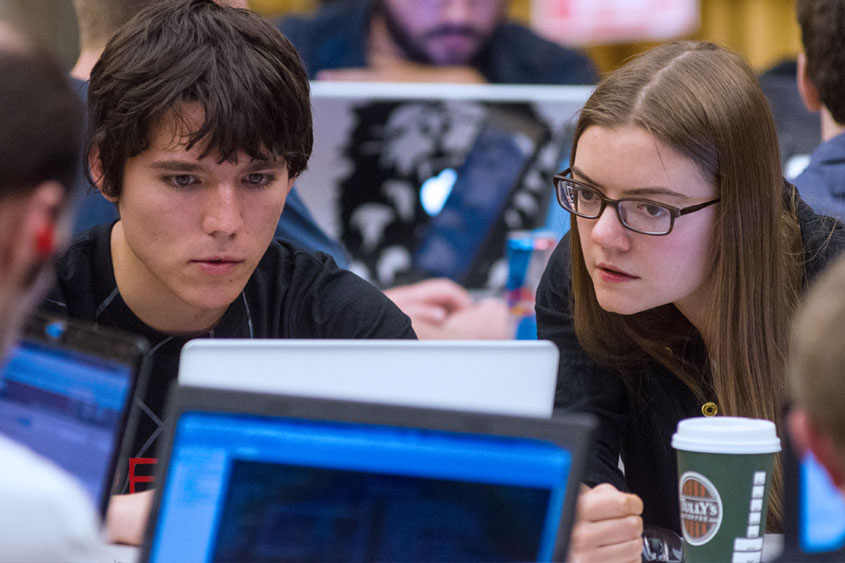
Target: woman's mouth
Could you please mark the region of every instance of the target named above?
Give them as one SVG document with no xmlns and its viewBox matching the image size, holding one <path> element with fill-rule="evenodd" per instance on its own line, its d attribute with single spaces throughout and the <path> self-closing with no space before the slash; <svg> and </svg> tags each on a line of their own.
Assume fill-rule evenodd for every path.
<svg viewBox="0 0 845 563">
<path fill-rule="evenodd" d="M 603 264 L 599 264 L 595 266 L 599 277 L 602 281 L 614 283 L 631 281 L 639 278 L 635 276 L 616 268 L 611 265 Z"/>
</svg>

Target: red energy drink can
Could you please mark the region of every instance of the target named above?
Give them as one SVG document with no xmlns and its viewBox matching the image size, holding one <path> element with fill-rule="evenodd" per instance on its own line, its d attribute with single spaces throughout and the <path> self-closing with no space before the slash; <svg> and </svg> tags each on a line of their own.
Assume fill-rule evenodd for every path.
<svg viewBox="0 0 845 563">
<path fill-rule="evenodd" d="M 557 237 L 549 231 L 541 230 L 539 231 L 514 231 L 508 234 L 506 249 L 508 268 L 508 275 L 506 287 L 507 301 L 515 327 L 515 339 L 528 340 L 537 338 L 537 329 L 535 312 L 536 290 L 551 255 L 557 244 Z"/>
</svg>

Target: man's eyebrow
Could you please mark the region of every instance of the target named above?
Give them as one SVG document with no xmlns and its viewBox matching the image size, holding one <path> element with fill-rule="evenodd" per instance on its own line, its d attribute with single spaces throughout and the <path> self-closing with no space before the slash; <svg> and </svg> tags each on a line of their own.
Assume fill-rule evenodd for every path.
<svg viewBox="0 0 845 563">
<path fill-rule="evenodd" d="M 203 166 L 197 163 L 193 162 L 178 160 L 161 160 L 159 161 L 155 161 L 150 164 L 150 168 L 169 171 L 188 172 L 199 172 L 204 170 Z"/>
<path fill-rule="evenodd" d="M 689 197 L 685 194 L 677 192 L 665 187 L 659 186 L 652 186 L 648 187 L 636 188 L 622 190 L 626 196 L 662 195 L 684 199 L 689 199 Z M 601 187 L 601 185 L 591 179 L 579 169 L 575 167 L 571 169 L 573 174 L 583 178 L 584 181 L 589 184 L 596 187 Z"/>
<path fill-rule="evenodd" d="M 272 169 L 278 170 L 283 169 L 286 165 L 285 159 L 268 159 L 266 160 L 256 159 L 249 162 L 245 167 L 245 171 L 252 171 Z"/>
<path fill-rule="evenodd" d="M 159 160 L 151 163 L 149 167 L 159 170 L 192 173 L 204 171 L 204 167 L 201 163 L 181 160 Z M 280 169 L 284 168 L 286 164 L 283 159 L 261 160 L 257 159 L 251 161 L 244 166 L 244 171 L 249 172 L 272 169 Z"/>
</svg>

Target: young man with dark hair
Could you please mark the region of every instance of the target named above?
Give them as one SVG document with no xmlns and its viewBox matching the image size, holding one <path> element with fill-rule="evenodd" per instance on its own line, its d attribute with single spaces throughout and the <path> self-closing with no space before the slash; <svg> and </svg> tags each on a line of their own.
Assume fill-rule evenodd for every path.
<svg viewBox="0 0 845 563">
<path fill-rule="evenodd" d="M 804 199 L 816 212 L 830 215 L 841 219 L 845 218 L 845 57 L 845 4 L 839 0 L 798 0 L 796 6 L 797 17 L 800 26 L 804 51 L 798 56 L 797 79 L 799 92 L 808 110 L 820 113 L 822 142 L 813 152 L 808 166 L 794 181 Z"/>
<path fill-rule="evenodd" d="M 72 80 L 83 98 L 87 98 L 88 81 L 91 70 L 98 60 L 110 38 L 137 13 L 158 0 L 72 0 L 78 23 L 80 54 L 71 72 Z M 286 212 L 277 226 L 275 237 L 288 240 L 306 250 L 319 250 L 331 255 L 341 267 L 346 267 L 348 261 L 342 246 L 328 236 L 316 223 L 294 188 L 290 191 L 286 200 Z M 74 225 L 74 232 L 81 232 L 99 224 L 110 223 L 118 219 L 117 208 L 96 191 L 88 191 L 79 207 Z M 246 8 L 247 0 L 215 0 L 219 3 L 238 8 Z M 79 178 L 79 185 L 88 186 L 83 173 Z"/>
<path fill-rule="evenodd" d="M 312 132 L 308 80 L 295 48 L 269 23 L 254 13 L 217 4 L 211 0 L 178 0 L 155 4 L 134 17 L 110 41 L 91 74 L 89 92 L 89 140 L 87 145 L 90 179 L 106 198 L 117 204 L 120 220 L 93 228 L 76 239 L 59 263 L 58 286 L 46 306 L 76 317 L 142 334 L 152 343 L 152 378 L 140 408 L 144 411 L 135 436 L 134 457 L 151 457 L 159 434 L 166 389 L 175 378 L 180 350 L 190 338 L 415 338 L 409 319 L 377 289 L 345 270 L 338 269 L 327 255 L 305 253 L 272 238 L 293 181 L 305 168 L 312 148 Z M 149 496 L 130 495 L 113 500 L 108 517 L 113 540 L 140 542 Z"/>
<path fill-rule="evenodd" d="M 415 284 L 387 289 L 384 293 L 412 318 L 414 329 L 421 338 L 436 339 L 490 339 L 509 338 L 512 332 L 509 314 L 505 304 L 499 300 L 486 299 L 476 303 L 462 287 L 447 279 L 430 279 Z M 83 98 L 87 97 L 87 82 L 92 68 L 99 58 L 112 35 L 138 12 L 156 0 L 73 0 L 79 24 L 80 54 L 72 73 L 75 84 Z M 349 260 L 343 247 L 325 233 L 315 221 L 294 187 L 288 193 L 285 203 L 285 211 L 276 227 L 274 238 L 290 241 L 304 250 L 324 252 L 331 255 L 339 266 L 347 269 Z M 116 206 L 103 197 L 101 193 L 89 190 L 82 201 L 75 219 L 74 232 L 81 232 L 101 224 L 115 222 L 118 217 Z M 218 3 L 236 7 L 245 7 L 247 0 L 217 0 Z M 77 183 L 88 185 L 81 174 Z"/>
</svg>

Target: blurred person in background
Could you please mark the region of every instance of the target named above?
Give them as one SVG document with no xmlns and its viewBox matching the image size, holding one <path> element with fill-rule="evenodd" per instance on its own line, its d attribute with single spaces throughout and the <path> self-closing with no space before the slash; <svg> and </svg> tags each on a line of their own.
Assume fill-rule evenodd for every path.
<svg viewBox="0 0 845 563">
<path fill-rule="evenodd" d="M 798 56 L 797 73 L 798 90 L 807 109 L 820 114 L 821 138 L 822 142 L 816 147 L 806 168 L 794 181 L 804 199 L 816 212 L 840 218 L 845 217 L 845 4 L 840 0 L 798 0 L 796 6 L 797 17 L 801 30 L 803 52 Z"/>
<path fill-rule="evenodd" d="M 592 84 L 597 76 L 594 66 L 584 54 L 543 39 L 527 28 L 506 18 L 506 0 L 343 0 L 325 4 L 311 17 L 291 16 L 279 21 L 279 28 L 295 45 L 304 59 L 310 77 L 328 80 L 480 83 L 549 84 Z"/>
</svg>

